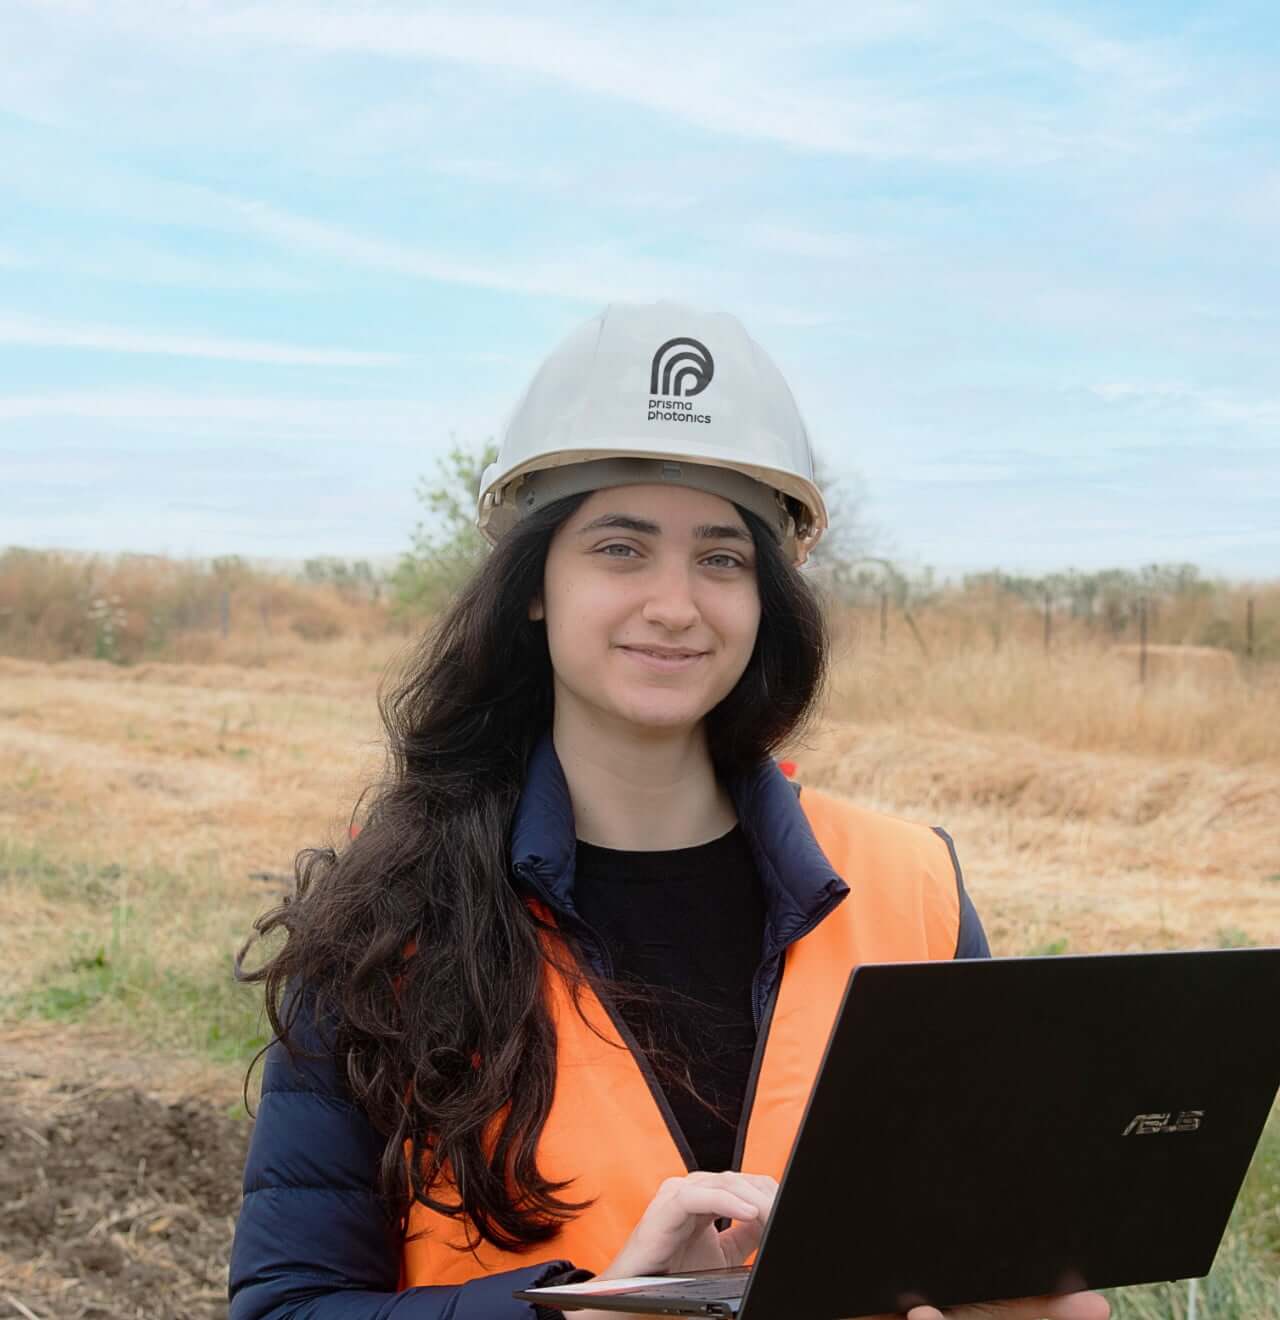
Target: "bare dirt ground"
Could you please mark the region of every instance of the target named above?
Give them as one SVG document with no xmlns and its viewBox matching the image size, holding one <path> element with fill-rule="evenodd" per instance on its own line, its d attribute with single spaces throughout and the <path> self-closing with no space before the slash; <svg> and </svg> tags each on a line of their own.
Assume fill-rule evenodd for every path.
<svg viewBox="0 0 1280 1320">
<path fill-rule="evenodd" d="M 0 839 L 53 858 L 110 866 L 109 876 L 73 891 L 65 879 L 16 880 L 0 866 L 0 1000 L 43 983 L 79 940 L 105 940 L 126 913 L 138 947 L 159 973 L 206 965 L 217 978 L 270 896 L 259 877 L 289 874 L 298 847 L 342 840 L 349 811 L 382 760 L 371 665 L 363 677 L 215 666 L 145 664 L 128 670 L 93 660 L 44 665 L 0 658 Z M 997 955 L 1280 943 L 1280 759 L 1251 765 L 1056 748 L 1023 737 L 909 721 L 871 726 L 831 722 L 794 753 L 802 780 L 949 830 Z M 243 1071 L 120 1018 L 99 1019 L 84 1022 L 14 1020 L 0 1027 L 0 1318 L 202 1317 L 224 1315 L 227 1260 L 250 1124 L 235 1113 Z"/>
<path fill-rule="evenodd" d="M 226 1314 L 226 1257 L 239 1200 L 238 1170 L 242 1168 L 250 1124 L 228 1115 L 222 1101 L 227 1081 L 192 1061 L 151 1060 L 108 1036 L 67 1028 L 53 1034 L 44 1028 L 9 1030 L 0 1039 L 0 1314 L 87 1320 L 180 1317 L 202 1320 Z"/>
</svg>

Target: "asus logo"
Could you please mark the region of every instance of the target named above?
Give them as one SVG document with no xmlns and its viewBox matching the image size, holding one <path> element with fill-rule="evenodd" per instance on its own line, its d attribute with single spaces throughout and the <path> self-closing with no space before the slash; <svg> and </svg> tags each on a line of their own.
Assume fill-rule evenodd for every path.
<svg viewBox="0 0 1280 1320">
<path fill-rule="evenodd" d="M 1187 1132 L 1199 1130 L 1204 1112 L 1199 1110 L 1180 1111 L 1175 1117 L 1169 1113 L 1152 1113 L 1136 1115 L 1124 1130 L 1123 1135 L 1146 1135 L 1160 1133 Z"/>
</svg>

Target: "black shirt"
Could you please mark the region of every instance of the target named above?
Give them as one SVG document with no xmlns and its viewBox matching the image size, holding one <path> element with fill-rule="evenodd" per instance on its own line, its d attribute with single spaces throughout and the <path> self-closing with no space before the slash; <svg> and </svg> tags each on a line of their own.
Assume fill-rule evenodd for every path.
<svg viewBox="0 0 1280 1320">
<path fill-rule="evenodd" d="M 668 1061 L 654 1070 L 699 1169 L 718 1171 L 732 1168 L 736 1134 L 757 1037 L 751 1002 L 752 979 L 761 959 L 766 907 L 754 860 L 739 824 L 710 843 L 674 850 L 637 852 L 608 849 L 577 841 L 575 904 L 585 921 L 603 938 L 616 980 L 649 986 L 657 1005 L 623 1001 L 618 1010 L 647 1056 Z M 669 1075 L 672 1066 L 678 1074 L 686 1070 L 695 1091 L 720 1113 L 712 1113 Z"/>
</svg>

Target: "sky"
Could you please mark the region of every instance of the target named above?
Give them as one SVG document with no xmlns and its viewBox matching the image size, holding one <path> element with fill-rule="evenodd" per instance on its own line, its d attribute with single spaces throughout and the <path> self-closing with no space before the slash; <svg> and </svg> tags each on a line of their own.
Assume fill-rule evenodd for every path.
<svg viewBox="0 0 1280 1320">
<path fill-rule="evenodd" d="M 1273 2 L 975 3 L 959 0 L 648 4 L 171 3 L 160 0 L 5 0 L 0 7 L 0 545 L 299 559 L 320 554 L 385 561 L 405 550 L 424 511 L 414 491 L 454 441 L 477 448 L 500 429 L 529 378 L 559 340 L 610 302 L 667 299 L 734 313 L 784 372 L 826 469 L 853 493 L 882 553 L 945 574 L 992 568 L 1024 573 L 1189 562 L 1231 578 L 1280 577 L 1280 10 Z"/>
</svg>

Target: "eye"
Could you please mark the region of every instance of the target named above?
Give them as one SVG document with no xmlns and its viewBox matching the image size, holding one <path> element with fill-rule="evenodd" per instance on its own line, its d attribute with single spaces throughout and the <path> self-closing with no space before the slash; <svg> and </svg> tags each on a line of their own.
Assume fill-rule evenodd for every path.
<svg viewBox="0 0 1280 1320">
<path fill-rule="evenodd" d="M 719 560 L 723 562 L 715 567 L 737 568 L 746 567 L 745 562 L 734 556 L 726 553 L 718 553 L 708 556 L 704 562 L 709 562 L 713 560 Z"/>
<path fill-rule="evenodd" d="M 622 543 L 611 543 L 601 547 L 596 552 L 607 556 L 621 558 L 630 557 L 627 555 L 612 555 L 607 552 L 615 550 L 620 550 L 630 552 L 634 551 L 635 547 Z"/>
</svg>

